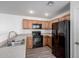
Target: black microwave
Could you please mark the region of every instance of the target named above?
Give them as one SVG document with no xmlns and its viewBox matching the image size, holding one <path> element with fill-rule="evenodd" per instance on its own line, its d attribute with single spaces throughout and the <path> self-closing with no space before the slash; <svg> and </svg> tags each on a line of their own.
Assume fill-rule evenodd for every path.
<svg viewBox="0 0 79 59">
<path fill-rule="evenodd" d="M 42 24 L 32 24 L 32 28 L 35 29 L 41 29 L 42 28 Z"/>
</svg>

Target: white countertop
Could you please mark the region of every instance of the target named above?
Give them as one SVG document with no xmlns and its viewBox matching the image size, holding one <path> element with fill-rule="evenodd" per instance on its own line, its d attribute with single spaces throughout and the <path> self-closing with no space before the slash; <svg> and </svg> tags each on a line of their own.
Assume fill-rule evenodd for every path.
<svg viewBox="0 0 79 59">
<path fill-rule="evenodd" d="M 25 44 L 21 44 L 23 45 L 11 46 L 7 47 L 9 46 L 5 46 L 1 48 L 0 49 L 0 58 L 25 58 Z M 12 39 L 20 40 L 25 39 L 26 39 L 26 35 L 25 34 L 21 34 L 19 35 Z M 6 40 L 7 40 L 7 39 L 6 38 Z M 5 43 L 5 42 L 4 41 L 4 43 Z"/>
<path fill-rule="evenodd" d="M 12 47 L 14 46 L 8 47 L 0 48 L 0 58 L 25 58 L 25 46 L 23 45 L 18 45 L 20 46 L 16 46 Z"/>
<path fill-rule="evenodd" d="M 25 45 L 20 45 L 16 46 L 13 46 L 0 48 L 0 58 L 25 58 Z M 32 34 L 20 34 L 13 39 L 18 40 L 22 40 L 24 37 L 26 39 L 28 36 L 32 36 Z M 51 36 L 51 33 L 43 33 L 40 35 L 47 36 Z"/>
</svg>

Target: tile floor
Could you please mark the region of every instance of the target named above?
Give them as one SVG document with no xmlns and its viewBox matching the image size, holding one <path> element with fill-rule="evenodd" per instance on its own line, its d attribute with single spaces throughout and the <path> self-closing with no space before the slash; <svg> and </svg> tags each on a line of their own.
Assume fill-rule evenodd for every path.
<svg viewBox="0 0 79 59">
<path fill-rule="evenodd" d="M 26 59 L 27 58 L 57 58 L 51 53 L 51 49 L 49 47 L 45 46 L 46 47 L 35 48 L 31 49 L 27 49 Z"/>
</svg>

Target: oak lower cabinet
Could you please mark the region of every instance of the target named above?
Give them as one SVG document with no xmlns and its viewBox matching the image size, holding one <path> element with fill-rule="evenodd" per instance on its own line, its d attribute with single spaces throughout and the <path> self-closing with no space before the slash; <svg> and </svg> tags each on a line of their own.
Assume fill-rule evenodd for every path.
<svg viewBox="0 0 79 59">
<path fill-rule="evenodd" d="M 43 46 L 47 46 L 51 48 L 52 48 L 52 37 L 50 36 L 43 36 Z M 27 41 L 26 39 L 27 43 L 26 41 L 27 46 L 26 47 L 31 49 L 32 47 L 33 49 L 33 38 L 34 37 L 31 36 L 27 37 Z"/>
<path fill-rule="evenodd" d="M 50 36 L 43 36 L 43 46 L 47 46 L 51 48 L 52 48 L 52 37 Z"/>
<path fill-rule="evenodd" d="M 29 48 L 33 48 L 33 37 L 27 37 L 27 41 L 26 39 L 27 43 L 26 41 L 27 46 L 25 47 Z M 47 36 L 44 36 L 43 39 L 43 46 L 47 46 L 48 42 L 47 44 L 48 39 Z"/>
<path fill-rule="evenodd" d="M 47 43 L 48 41 L 48 45 L 51 49 L 52 47 L 52 37 L 50 36 L 48 36 L 48 39 Z"/>
<path fill-rule="evenodd" d="M 43 46 L 47 46 L 48 44 L 48 40 L 47 36 L 43 36 Z"/>
<path fill-rule="evenodd" d="M 33 48 L 33 38 L 31 37 L 27 37 L 27 41 L 26 39 L 27 43 L 26 41 L 27 47 L 28 48 Z"/>
</svg>

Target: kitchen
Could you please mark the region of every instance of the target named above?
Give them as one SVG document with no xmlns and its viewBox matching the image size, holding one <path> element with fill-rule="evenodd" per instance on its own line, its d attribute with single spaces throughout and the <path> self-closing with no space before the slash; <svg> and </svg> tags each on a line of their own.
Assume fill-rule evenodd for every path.
<svg viewBox="0 0 79 59">
<path fill-rule="evenodd" d="M 4 39 L 2 43 L 2 41 L 0 41 L 2 45 L 3 42 L 6 42 L 6 44 L 8 40 L 8 43 L 10 39 L 10 42 L 7 50 L 5 47 L 6 47 L 4 43 L 3 45 L 5 46 L 1 47 L 1 53 L 6 50 L 6 51 L 10 49 L 10 50 L 15 52 L 14 53 L 12 56 L 10 56 L 12 52 L 8 54 L 10 54 L 10 55 L 6 57 L 19 57 L 23 56 L 22 57 L 30 58 L 34 57 L 37 58 L 35 57 L 39 58 L 43 57 L 46 58 L 44 57 L 48 58 L 47 57 L 55 58 L 56 56 L 59 57 L 66 57 L 64 56 L 59 56 L 62 54 L 59 52 L 60 55 L 55 54 L 53 51 L 53 45 L 52 41 L 53 39 L 53 35 L 52 30 L 54 30 L 55 28 L 55 31 L 58 26 L 59 25 L 52 25 L 54 24 L 58 22 L 58 23 L 64 21 L 69 21 L 70 19 L 70 9 L 66 7 L 69 7 L 70 6 L 69 2 L 59 2 L 55 1 L 55 2 L 57 5 L 56 7 L 55 5 L 52 7 L 50 6 L 45 5 L 49 3 L 47 2 L 40 2 L 42 1 L 39 2 L 0 2 L 0 6 L 1 8 L 0 11 L 3 13 L 0 13 L 0 20 L 1 18 L 0 23 L 1 24 L 0 27 L 1 27 L 0 31 L 2 36 L 0 36 L 0 39 Z M 43 14 L 35 14 L 35 16 L 33 11 L 32 9 L 29 13 L 27 12 L 25 11 L 24 11 L 26 6 L 30 6 L 28 7 L 30 8 L 26 7 L 29 8 L 26 10 L 28 11 L 28 9 L 30 9 L 31 8 L 40 9 L 37 11 L 40 11 L 42 13 L 46 10 L 50 9 L 50 14 L 52 12 L 53 14 L 54 16 L 50 15 L 52 16 L 48 16 L 47 12 L 45 17 L 44 15 L 43 17 Z M 41 48 L 45 49 L 43 51 L 46 49 L 45 53 L 43 55 L 47 53 L 49 53 L 49 56 L 48 54 L 44 56 L 34 56 L 32 55 L 36 55 L 31 52 L 27 52 L 29 51 L 33 51 L 31 50 L 34 49 L 35 47 L 35 50 L 41 50 L 43 49 L 39 49 L 37 48 Z M 13 39 L 8 37 L 9 35 L 9 33 L 11 33 L 10 35 L 12 35 Z M 16 55 L 15 49 L 17 51 L 17 50 L 21 53 L 16 52 L 19 54 Z M 56 11 L 55 7 L 59 9 L 56 10 L 59 12 L 55 13 L 55 15 L 54 12 L 56 12 L 55 9 Z M 21 49 L 20 51 L 18 46 L 20 46 L 22 47 L 22 51 Z M 0 56 L 3 57 L 5 57 L 7 53 L 6 52 L 5 56 L 3 52 L 3 56 L 1 56 L 2 54 Z M 38 7 L 39 5 L 40 6 L 40 3 L 43 5 L 43 7 L 42 6 L 40 7 Z M 44 6 L 47 7 L 45 8 L 49 8 L 48 9 L 44 9 Z M 33 52 L 35 53 L 38 55 L 40 54 L 38 54 L 37 53 L 38 51 L 37 52 Z M 20 8 L 20 4 L 21 5 L 21 6 L 25 6 Z M 41 11 L 39 10 L 43 8 L 43 9 L 45 10 L 41 10 Z M 16 56 L 18 55 L 20 54 L 22 55 L 20 56 Z M 19 5 L 19 6 L 18 6 L 14 6 L 18 4 Z M 52 10 L 53 8 L 54 8 L 53 13 Z M 63 8 L 67 8 L 65 9 L 63 11 Z M 22 41 L 24 43 L 21 45 Z M 36 8 L 35 6 L 37 5 L 38 6 Z M 23 9 L 23 10 L 19 10 L 20 9 L 19 8 L 22 9 Z M 29 53 L 32 53 L 32 54 L 29 55 Z M 16 49 L 13 48 L 17 47 Z M 2 5 L 4 7 L 1 7 Z M 14 7 L 13 8 L 13 9 L 10 8 Z M 18 13 L 18 10 L 20 11 Z M 19 42 L 18 43 L 18 44 L 15 43 Z M 60 47 L 58 45 L 56 46 Z M 50 52 L 48 51 L 49 49 L 50 51 Z M 64 52 L 63 52 L 64 54 L 66 53 Z M 61 10 L 62 12 L 59 11 Z M 22 14 L 20 15 L 17 14 Z M 55 41 L 58 42 L 60 41 Z M 39 3 L 37 4 L 35 3 Z M 8 10 L 7 8 L 8 6 Z M 59 32 L 61 32 L 60 30 Z M 55 43 L 57 44 L 59 43 Z M 4 4 L 6 5 L 3 5 Z M 59 5 L 59 8 L 58 7 Z M 54 29 L 53 28 L 54 26 Z M 46 48 L 43 48 L 44 47 Z"/>
<path fill-rule="evenodd" d="M 54 47 L 52 46 L 53 42 L 52 42 L 52 39 L 53 37 L 51 32 L 50 33 L 40 33 L 39 29 L 52 30 L 52 23 L 54 26 L 53 27 L 55 26 L 56 27 L 56 25 L 54 25 L 56 23 L 58 22 L 58 23 L 65 22 L 65 21 L 68 21 L 69 22 L 70 21 L 70 16 L 68 12 L 66 15 L 62 16 L 52 21 L 38 21 L 38 20 L 26 20 L 26 19 L 23 19 L 23 27 L 24 29 L 36 29 L 37 31 L 32 31 L 32 34 L 27 34 L 27 40 L 26 41 L 27 42 L 27 46 L 26 46 L 27 52 L 26 53 L 27 53 L 27 56 L 26 57 L 29 57 L 28 55 L 31 55 L 29 54 L 30 51 L 35 48 L 39 48 L 39 47 L 46 47 L 47 46 L 52 49 Z M 33 57 L 39 57 L 35 55 L 35 56 L 30 56 L 30 58 L 33 58 Z M 56 57 L 63 57 L 60 52 L 60 55 Z M 40 27 L 40 24 L 42 25 L 42 27 Z M 37 26 L 33 28 L 33 24 L 34 26 Z M 65 41 L 62 41 L 61 43 L 64 42 L 65 43 Z M 34 54 L 34 52 L 33 53 L 31 52 L 31 54 Z M 58 38 L 59 41 L 61 40 Z M 40 52 L 37 52 L 36 54 Z M 35 41 L 35 39 L 37 40 Z M 64 57 L 66 57 L 65 55 Z M 36 35 L 34 36 L 34 35 Z M 39 40 L 41 40 L 39 41 Z M 43 56 L 44 57 L 44 55 Z M 45 57 L 47 57 L 45 56 Z M 27 25 L 28 24 L 28 25 Z M 63 24 L 64 25 L 64 24 Z M 69 25 L 68 25 L 69 26 Z M 38 26 L 38 27 L 37 27 Z M 60 34 L 61 35 L 61 34 Z M 40 37 L 39 37 L 40 36 Z M 64 39 L 63 40 L 64 40 Z M 40 45 L 39 44 L 40 44 Z M 57 48 L 58 49 L 58 48 Z M 37 49 L 38 50 L 38 49 Z M 60 50 L 59 50 L 60 51 Z M 29 51 L 29 52 L 28 52 Z M 67 51 L 66 51 L 67 52 Z M 64 52 L 65 53 L 65 52 Z M 39 55 L 39 54 L 38 54 Z M 50 54 L 49 54 L 50 55 Z M 61 56 L 60 56 L 61 55 Z M 42 57 L 42 56 L 41 56 Z M 50 56 L 51 57 L 51 56 Z M 68 57 L 69 57 L 69 56 Z"/>
</svg>

